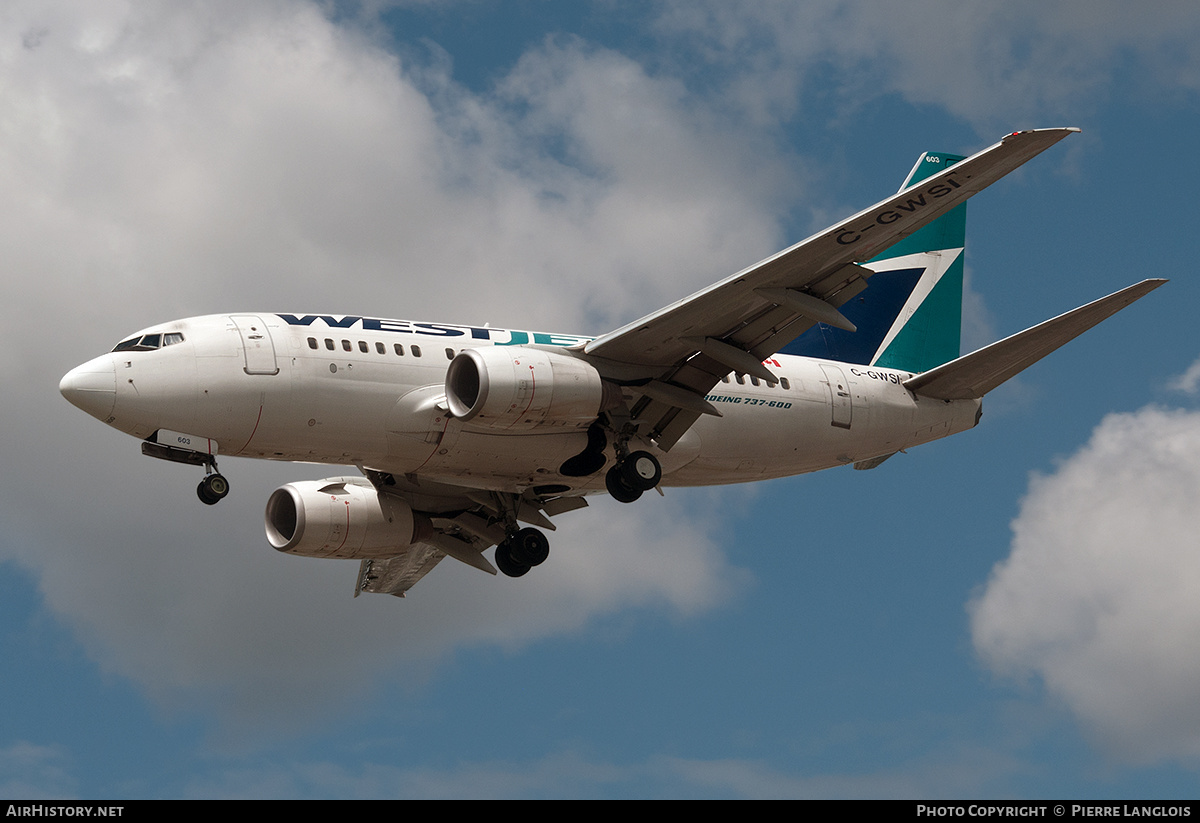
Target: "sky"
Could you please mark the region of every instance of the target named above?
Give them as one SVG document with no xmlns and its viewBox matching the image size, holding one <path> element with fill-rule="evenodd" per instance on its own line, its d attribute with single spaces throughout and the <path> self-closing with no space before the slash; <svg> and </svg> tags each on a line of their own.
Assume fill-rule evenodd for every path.
<svg viewBox="0 0 1200 823">
<path fill-rule="evenodd" d="M 282 2 L 10 1 L 0 7 L 0 324 L 5 435 L 0 441 L 0 796 L 35 798 L 730 798 L 1197 797 L 1200 784 L 1200 364 L 1195 135 L 1200 127 L 1200 10 L 1192 1 L 816 2 Z M 72 408 L 56 391 L 61 374 L 143 327 L 178 317 L 242 311 L 346 313 L 600 335 L 706 286 L 891 194 L 923 150 L 971 154 L 1016 129 L 1060 126 L 1083 129 L 969 203 L 964 352 L 1150 276 L 1172 281 L 988 396 L 981 426 L 858 472 L 844 469 L 738 487 L 666 491 L 626 506 L 604 498 L 558 519 L 550 562 L 522 579 L 495 578 L 446 560 L 404 599 L 352 595 L 357 564 L 278 555 L 264 540 L 261 511 L 277 485 L 345 473 L 343 468 L 222 460 L 233 494 L 215 508 L 196 501 L 197 469 L 143 458 L 135 441 Z"/>
</svg>

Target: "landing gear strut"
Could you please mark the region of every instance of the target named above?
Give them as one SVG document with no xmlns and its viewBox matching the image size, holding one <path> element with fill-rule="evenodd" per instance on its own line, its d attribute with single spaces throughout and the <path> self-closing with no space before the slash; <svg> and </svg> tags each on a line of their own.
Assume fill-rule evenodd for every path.
<svg viewBox="0 0 1200 823">
<path fill-rule="evenodd" d="M 630 503 L 639 499 L 643 492 L 656 487 L 661 480 L 662 470 L 658 460 L 651 453 L 644 451 L 635 451 L 624 457 L 606 473 L 605 479 L 606 487 L 612 497 L 621 502 Z"/>
<path fill-rule="evenodd" d="M 549 541 L 542 532 L 534 528 L 523 528 L 512 534 L 497 546 L 495 557 L 496 563 L 501 572 L 510 577 L 519 577 L 528 572 L 531 567 L 539 565 L 547 560 L 549 553 Z"/>
</svg>

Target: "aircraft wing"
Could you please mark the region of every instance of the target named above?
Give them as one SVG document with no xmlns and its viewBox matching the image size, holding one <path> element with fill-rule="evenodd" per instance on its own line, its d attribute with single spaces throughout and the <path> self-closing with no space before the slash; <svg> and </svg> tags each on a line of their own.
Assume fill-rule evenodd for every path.
<svg viewBox="0 0 1200 823">
<path fill-rule="evenodd" d="M 434 518 L 435 532 L 422 541 L 403 549 L 396 556 L 380 559 L 368 559 L 361 561 L 355 596 L 363 592 L 392 594 L 401 597 L 444 558 L 449 556 L 494 575 L 498 571 L 481 553 L 497 543 L 493 535 L 484 536 L 490 528 L 482 518 L 465 512 L 454 518 Z"/>
<path fill-rule="evenodd" d="M 506 539 L 506 532 L 500 525 L 508 512 L 519 521 L 550 530 L 556 529 L 549 517 L 586 507 L 588 502 L 581 496 L 566 497 L 529 491 L 511 500 L 484 489 L 451 486 L 428 481 L 418 483 L 381 469 L 360 467 L 369 482 L 379 494 L 398 497 L 411 507 L 428 515 L 431 529 L 412 545 L 398 550 L 394 556 L 362 560 L 354 593 L 382 593 L 402 597 L 443 559 L 449 557 L 493 575 L 497 574 L 497 569 L 482 553 Z"/>
<path fill-rule="evenodd" d="M 1018 132 L 1005 136 L 1000 142 L 805 240 L 684 299 L 585 344 L 581 349 L 599 369 L 643 395 L 631 408 L 633 418 L 644 423 L 643 431 L 668 450 L 701 414 L 720 414 L 703 397 L 725 375 L 734 370 L 771 380 L 775 379 L 761 362 L 818 322 L 853 329 L 837 309 L 866 288 L 871 269 L 861 265 L 1079 129 L 1060 128 Z"/>
</svg>

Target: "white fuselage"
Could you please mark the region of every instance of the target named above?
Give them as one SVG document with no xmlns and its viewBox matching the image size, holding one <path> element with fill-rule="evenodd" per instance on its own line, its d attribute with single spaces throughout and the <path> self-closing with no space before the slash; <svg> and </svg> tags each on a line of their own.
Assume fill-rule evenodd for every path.
<svg viewBox="0 0 1200 823">
<path fill-rule="evenodd" d="M 587 445 L 586 427 L 545 425 L 528 432 L 500 433 L 457 420 L 446 411 L 444 387 L 449 362 L 468 347 L 514 345 L 564 352 L 588 338 L 451 325 L 312 315 L 247 314 L 197 317 L 164 324 L 141 332 L 183 335 L 181 341 L 152 350 L 113 351 L 73 370 L 63 381 L 64 393 L 74 390 L 73 402 L 115 428 L 142 439 L 165 429 L 214 440 L 221 455 L 352 465 L 467 487 L 519 492 L 531 487 L 561 485 L 575 494 L 604 491 L 603 471 L 587 477 L 563 477 L 557 468 Z M 773 384 L 731 373 L 706 398 L 723 416 L 704 415 L 668 453 L 654 449 L 662 464 L 664 485 L 713 485 L 792 475 L 867 460 L 972 428 L 979 418 L 980 400 L 945 402 L 916 396 L 901 385 L 908 372 L 779 355 L 766 362 L 781 382 Z"/>
</svg>

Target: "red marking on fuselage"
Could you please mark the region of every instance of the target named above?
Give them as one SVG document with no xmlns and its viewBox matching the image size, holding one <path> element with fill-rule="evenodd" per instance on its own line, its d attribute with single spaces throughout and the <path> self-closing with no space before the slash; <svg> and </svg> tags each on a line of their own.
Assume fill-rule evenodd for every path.
<svg viewBox="0 0 1200 823">
<path fill-rule="evenodd" d="M 263 406 L 261 404 L 254 428 L 251 433 L 248 439 L 243 445 L 235 454 L 240 454 L 244 452 L 252 440 L 260 424 L 263 410 Z"/>
<path fill-rule="evenodd" d="M 341 543 L 333 550 L 336 552 L 340 552 L 347 540 L 349 535 L 351 518 L 350 513 L 350 500 L 345 501 L 346 511 L 346 526 Z"/>
<path fill-rule="evenodd" d="M 534 366 L 530 365 L 529 367 L 530 373 L 530 381 L 531 387 L 529 396 L 529 400 L 525 409 L 520 414 L 518 417 L 508 428 L 510 428 L 520 422 L 519 417 L 524 415 L 531 408 L 536 392 L 536 380 L 534 374 Z"/>
</svg>

